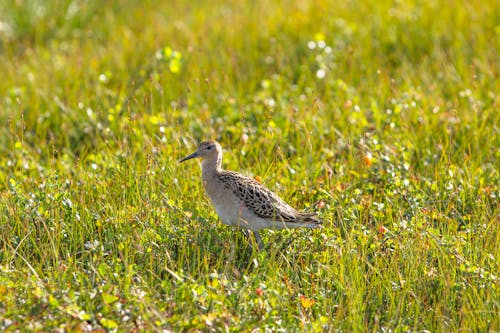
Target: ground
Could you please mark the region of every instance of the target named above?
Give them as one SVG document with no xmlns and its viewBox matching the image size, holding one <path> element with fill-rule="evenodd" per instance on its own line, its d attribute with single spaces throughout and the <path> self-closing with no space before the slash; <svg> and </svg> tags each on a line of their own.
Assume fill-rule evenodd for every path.
<svg viewBox="0 0 500 333">
<path fill-rule="evenodd" d="M 68 1 L 7 0 L 0 3 L 0 271 L 0 330 L 9 332 L 192 331 L 423 331 L 499 331 L 499 250 L 500 157 L 498 80 L 500 39 L 499 8 L 497 1 L 258 1 Z M 203 190 L 198 162 L 178 164 L 179 159 L 194 151 L 199 140 L 216 139 L 225 147 L 224 166 L 258 179 L 298 209 L 318 212 L 324 223 L 323 230 L 263 231 L 265 250 L 251 252 L 242 233 L 221 223 Z"/>
</svg>

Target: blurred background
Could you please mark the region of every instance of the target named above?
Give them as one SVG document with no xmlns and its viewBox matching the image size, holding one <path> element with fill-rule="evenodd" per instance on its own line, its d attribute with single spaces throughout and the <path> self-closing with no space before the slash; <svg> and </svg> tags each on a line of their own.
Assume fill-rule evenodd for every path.
<svg viewBox="0 0 500 333">
<path fill-rule="evenodd" d="M 278 331 L 419 331 L 498 331 L 498 215 L 500 142 L 498 138 L 500 10 L 498 1 L 330 0 L 265 1 L 1 0 L 0 13 L 0 330 L 133 331 L 250 331 L 257 328 Z M 245 254 L 246 242 L 235 230 L 221 225 L 202 189 L 198 164 L 177 164 L 204 139 L 218 139 L 225 149 L 225 166 L 257 178 L 296 207 L 318 212 L 326 225 L 321 232 L 297 231 L 293 244 L 281 250 L 291 233 L 266 233 L 263 238 L 272 248 L 266 253 Z"/>
</svg>

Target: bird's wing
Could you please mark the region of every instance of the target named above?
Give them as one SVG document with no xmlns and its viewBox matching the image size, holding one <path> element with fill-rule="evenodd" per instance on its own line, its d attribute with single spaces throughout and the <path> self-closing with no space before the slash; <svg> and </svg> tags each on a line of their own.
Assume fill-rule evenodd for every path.
<svg viewBox="0 0 500 333">
<path fill-rule="evenodd" d="M 292 223 L 295 222 L 306 222 L 317 223 L 319 222 L 314 213 L 307 213 L 298 211 L 283 201 L 280 197 L 252 178 L 246 177 L 236 172 L 226 170 L 219 176 L 228 190 L 229 188 L 245 205 L 249 209 L 256 215 L 263 218 Z"/>
</svg>

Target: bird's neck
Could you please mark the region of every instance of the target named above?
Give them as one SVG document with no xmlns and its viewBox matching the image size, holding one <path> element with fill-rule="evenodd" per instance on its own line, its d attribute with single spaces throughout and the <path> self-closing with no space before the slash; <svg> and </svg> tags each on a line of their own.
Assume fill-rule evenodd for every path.
<svg viewBox="0 0 500 333">
<path fill-rule="evenodd" d="M 222 167 L 222 158 L 221 156 L 217 156 L 217 158 L 212 160 L 203 160 L 202 163 L 202 174 L 204 179 L 215 176 L 217 173 L 221 171 Z"/>
</svg>

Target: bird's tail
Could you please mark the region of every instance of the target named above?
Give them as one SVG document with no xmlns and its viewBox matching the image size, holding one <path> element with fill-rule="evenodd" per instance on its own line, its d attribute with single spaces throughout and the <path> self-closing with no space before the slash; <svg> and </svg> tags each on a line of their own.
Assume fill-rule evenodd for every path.
<svg viewBox="0 0 500 333">
<path fill-rule="evenodd" d="M 318 216 L 314 213 L 306 213 L 302 212 L 301 215 L 302 222 L 305 223 L 305 227 L 312 228 L 321 228 L 323 223 L 323 221 L 317 217 Z"/>
</svg>

